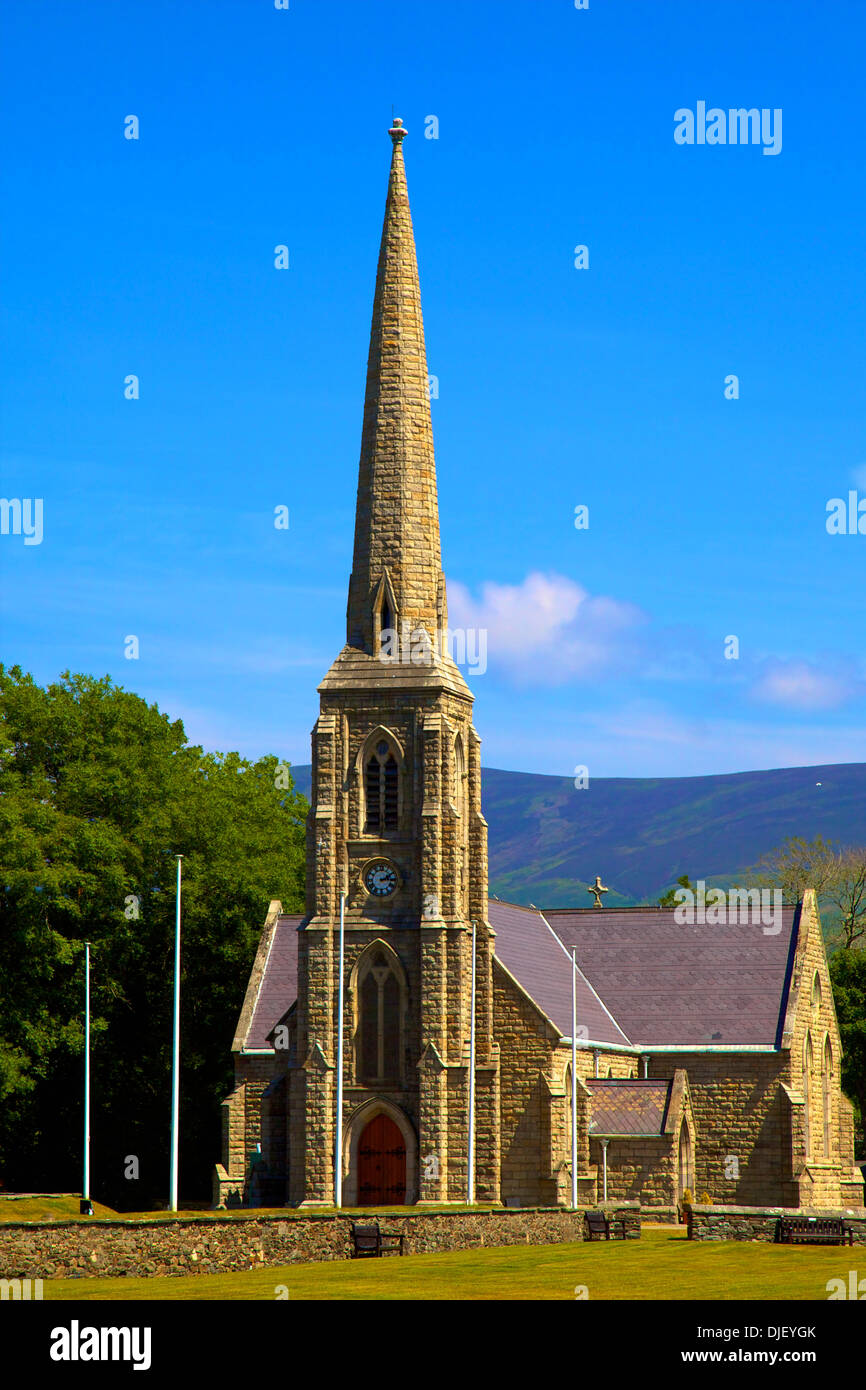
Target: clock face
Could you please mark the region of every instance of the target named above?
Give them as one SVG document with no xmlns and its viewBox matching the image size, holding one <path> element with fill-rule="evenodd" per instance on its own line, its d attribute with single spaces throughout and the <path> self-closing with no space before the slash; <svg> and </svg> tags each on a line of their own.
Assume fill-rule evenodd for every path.
<svg viewBox="0 0 866 1390">
<path fill-rule="evenodd" d="M 394 867 L 386 861 L 380 860 L 370 864 L 364 874 L 364 883 L 369 893 L 374 896 L 383 898 L 392 895 L 398 885 L 398 875 Z"/>
</svg>

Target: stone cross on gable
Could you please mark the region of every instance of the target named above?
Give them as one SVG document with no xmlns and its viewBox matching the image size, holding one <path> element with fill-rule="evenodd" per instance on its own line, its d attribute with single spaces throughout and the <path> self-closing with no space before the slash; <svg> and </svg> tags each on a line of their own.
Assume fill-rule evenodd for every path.
<svg viewBox="0 0 866 1390">
<path fill-rule="evenodd" d="M 609 891 L 607 887 L 602 884 L 600 875 L 597 874 L 594 885 L 588 887 L 587 890 L 589 893 L 594 894 L 594 907 L 599 908 L 603 906 L 601 895 Z"/>
</svg>

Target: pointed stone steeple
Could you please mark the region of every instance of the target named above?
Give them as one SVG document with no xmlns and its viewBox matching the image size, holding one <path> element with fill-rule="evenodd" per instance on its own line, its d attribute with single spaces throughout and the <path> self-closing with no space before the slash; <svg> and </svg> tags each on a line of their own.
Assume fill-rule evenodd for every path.
<svg viewBox="0 0 866 1390">
<path fill-rule="evenodd" d="M 441 560 L 436 477 L 425 345 L 416 254 L 402 150 L 405 131 L 398 117 L 390 131 L 393 150 L 374 296 L 358 483 L 353 564 L 347 608 L 347 645 L 325 682 L 357 677 L 362 666 L 375 681 L 427 684 L 432 676 L 468 692 L 462 677 L 448 656 L 441 660 L 435 639 L 447 626 L 447 610 Z M 393 628 L 401 634 L 424 628 L 435 642 L 429 666 L 415 664 L 399 672 L 379 662 L 381 628 Z"/>
<path fill-rule="evenodd" d="M 343 997 L 344 1077 L 341 1150 L 347 1155 L 346 1202 L 358 1204 L 360 1135 L 378 1112 L 360 1101 L 377 1099 L 406 1139 L 406 1200 L 453 1201 L 465 1197 L 467 1048 L 475 1024 L 477 1133 L 488 1137 L 477 1148 L 477 1191 L 495 1203 L 499 1193 L 498 1053 L 493 1040 L 493 935 L 487 923 L 487 828 L 481 806 L 480 739 L 472 724 L 473 697 L 449 652 L 428 386 L 417 267 L 401 147 L 405 132 L 395 120 L 389 187 L 375 289 L 358 486 L 354 560 L 349 590 L 347 642 L 319 686 L 320 710 L 312 736 L 311 808 L 307 820 L 306 917 L 298 931 L 297 1064 L 289 1063 L 290 1202 L 333 1202 L 339 999 Z M 338 990 L 341 924 L 345 991 Z M 420 1158 L 436 1154 L 435 1174 Z"/>
</svg>

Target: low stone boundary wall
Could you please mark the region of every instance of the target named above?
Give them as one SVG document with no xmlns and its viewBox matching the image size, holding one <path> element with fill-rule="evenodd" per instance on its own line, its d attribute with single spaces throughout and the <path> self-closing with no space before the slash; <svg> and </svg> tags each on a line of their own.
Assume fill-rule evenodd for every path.
<svg viewBox="0 0 866 1390">
<path fill-rule="evenodd" d="M 0 1278 L 32 1278 L 169 1276 L 236 1271 L 310 1261 L 341 1260 L 351 1257 L 351 1224 L 365 1221 L 364 1215 L 295 1214 L 162 1220 L 0 1223 Z M 505 1209 L 489 1212 L 416 1211 L 365 1218 L 378 1220 L 383 1230 L 404 1233 L 406 1254 L 484 1247 L 568 1243 L 585 1239 L 583 1212 L 563 1209 Z M 637 1203 L 608 1205 L 604 1211 L 625 1218 L 627 1239 L 640 1237 L 640 1209 Z"/>
<path fill-rule="evenodd" d="M 641 1210 L 641 1221 L 643 1225 L 661 1224 L 666 1225 L 680 1225 L 678 1208 L 674 1206 L 662 1207 L 648 1207 L 644 1206 Z"/>
<path fill-rule="evenodd" d="M 795 1209 L 778 1207 L 764 1208 L 729 1206 L 698 1206 L 691 1207 L 688 1225 L 689 1239 L 705 1241 L 758 1241 L 774 1243 L 780 1218 L 800 1215 L 842 1219 L 852 1229 L 854 1242 L 858 1244 L 866 1244 L 866 1209 Z"/>
</svg>

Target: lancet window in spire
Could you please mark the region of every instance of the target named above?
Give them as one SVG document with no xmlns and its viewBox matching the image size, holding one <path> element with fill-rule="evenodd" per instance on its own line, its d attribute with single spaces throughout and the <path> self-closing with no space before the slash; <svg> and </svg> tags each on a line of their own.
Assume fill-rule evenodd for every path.
<svg viewBox="0 0 866 1390">
<path fill-rule="evenodd" d="M 388 639 L 386 635 L 393 632 L 393 616 L 387 598 L 384 598 L 382 603 L 380 613 L 380 644 L 384 643 Z"/>
<path fill-rule="evenodd" d="M 376 746 L 365 765 L 366 832 L 370 833 L 397 830 L 399 821 L 399 771 L 398 764 L 388 743 L 383 739 Z"/>
</svg>

